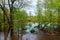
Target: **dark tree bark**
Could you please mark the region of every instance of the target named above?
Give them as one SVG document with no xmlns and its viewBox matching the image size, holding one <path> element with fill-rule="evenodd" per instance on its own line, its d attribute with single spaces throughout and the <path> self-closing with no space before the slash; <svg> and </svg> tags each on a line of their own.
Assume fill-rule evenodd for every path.
<svg viewBox="0 0 60 40">
<path fill-rule="evenodd" d="M 8 31 L 4 33 L 6 33 L 5 36 L 5 40 L 7 40 L 7 38 L 9 31 L 11 31 L 10 36 L 11 39 L 9 40 L 13 40 L 14 35 L 13 28 L 14 22 L 13 21 L 14 17 L 13 19 L 14 15 L 13 17 L 14 12 L 13 7 L 14 9 L 13 5 L 16 0 L 11 0 L 11 4 L 10 5 L 10 0 L 8 0 L 8 2 L 10 13 L 10 17 L 9 19 L 5 11 L 5 8 L 0 4 L 1 9 L 2 9 L 4 14 L 4 18 L 6 18 L 8 25 L 8 30 L 5 31 Z M 4 20 L 5 22 L 5 19 Z"/>
<path fill-rule="evenodd" d="M 13 22 L 14 17 L 13 19 L 14 15 L 13 17 L 14 12 L 13 7 L 14 9 L 13 5 L 16 0 L 11 0 L 11 5 L 9 1 L 9 0 L 8 1 L 10 12 L 10 24 L 9 28 L 11 32 L 10 37 L 11 39 L 9 40 L 13 40 L 14 34 L 13 30 L 14 20 Z"/>
<path fill-rule="evenodd" d="M 0 4 L 0 6 L 3 12 L 4 23 L 7 22 L 8 26 L 9 24 L 9 18 L 6 13 L 5 8 L 5 7 Z M 8 32 L 8 31 L 9 25 L 6 30 L 4 30 L 4 40 L 7 40 Z M 6 19 L 5 20 L 5 18 L 6 18 Z"/>
<path fill-rule="evenodd" d="M 1 21 L 0 23 L 0 40 L 1 40 Z"/>
</svg>

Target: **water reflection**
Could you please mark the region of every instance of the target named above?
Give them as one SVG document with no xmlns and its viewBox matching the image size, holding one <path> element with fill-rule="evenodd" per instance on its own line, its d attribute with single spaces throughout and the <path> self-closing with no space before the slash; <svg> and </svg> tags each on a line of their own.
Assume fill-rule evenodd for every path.
<svg viewBox="0 0 60 40">
<path fill-rule="evenodd" d="M 60 35 L 53 35 L 41 34 L 33 34 L 29 33 L 31 34 L 27 34 L 23 36 L 23 40 L 60 40 Z"/>
<path fill-rule="evenodd" d="M 41 34 L 41 32 L 37 34 L 32 33 L 28 33 L 23 35 L 23 40 L 60 40 L 60 34 L 50 35 L 42 32 Z M 2 38 L 0 40 L 4 40 L 4 36 L 3 31 L 0 36 Z M 20 40 L 21 36 L 19 34 L 19 40 Z M 17 35 L 18 36 L 17 34 L 15 39 L 14 37 L 15 40 L 17 38 L 18 39 Z M 9 40 L 10 37 L 8 37 L 8 40 Z"/>
<path fill-rule="evenodd" d="M 31 31 L 33 28 L 35 31 L 38 31 L 38 29 L 36 27 L 38 26 L 38 23 L 32 23 L 32 22 L 30 22 L 32 24 L 29 26 L 29 22 L 28 25 L 26 26 L 27 29 L 26 30 L 27 33 L 23 35 L 22 39 L 23 38 L 23 40 L 60 40 L 60 34 L 55 34 L 53 33 L 53 34 L 44 33 L 42 30 L 39 30 L 39 32 L 36 33 L 31 33 L 30 31 Z M 4 40 L 4 33 L 2 31 L 0 35 L 0 40 Z M 16 36 L 17 40 L 18 40 L 18 34 L 15 33 L 15 36 Z M 21 39 L 21 37 L 19 33 L 19 40 Z M 45 24 L 41 24 L 43 28 Z M 10 36 L 7 38 L 9 40 L 10 39 Z M 50 27 L 51 26 L 50 23 L 48 25 Z M 56 26 L 54 24 L 55 28 L 57 28 L 57 26 Z M 13 38 L 15 40 L 15 38 Z M 18 31 L 15 31 L 18 32 Z M 31 26 L 31 27 L 30 26 Z M 20 29 L 19 29 L 20 30 Z M 19 31 L 20 32 L 20 31 Z M 10 35 L 10 34 L 9 34 Z"/>
</svg>

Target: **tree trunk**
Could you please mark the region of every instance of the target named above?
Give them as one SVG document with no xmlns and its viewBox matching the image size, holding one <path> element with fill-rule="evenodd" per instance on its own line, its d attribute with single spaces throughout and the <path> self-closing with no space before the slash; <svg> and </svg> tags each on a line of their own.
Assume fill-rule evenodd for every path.
<svg viewBox="0 0 60 40">
<path fill-rule="evenodd" d="M 21 40 L 23 40 L 23 34 L 21 34 Z"/>
<path fill-rule="evenodd" d="M 14 38 L 13 26 L 14 25 L 13 22 L 14 24 L 13 19 L 14 16 L 12 15 L 14 14 L 13 7 L 13 2 L 10 6 L 10 23 L 11 33 L 11 37 L 10 35 L 11 40 L 14 40 L 13 36 Z M 12 2 L 12 1 L 11 0 L 11 2 Z"/>
<path fill-rule="evenodd" d="M 7 32 L 4 32 L 4 40 L 7 40 L 8 34 Z"/>
<path fill-rule="evenodd" d="M 1 21 L 0 23 L 0 40 L 1 40 Z"/>
</svg>

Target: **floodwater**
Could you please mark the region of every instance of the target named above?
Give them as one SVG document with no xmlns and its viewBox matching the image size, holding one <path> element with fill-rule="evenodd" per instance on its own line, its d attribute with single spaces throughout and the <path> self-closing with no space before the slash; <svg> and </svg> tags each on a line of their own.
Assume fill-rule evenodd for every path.
<svg viewBox="0 0 60 40">
<path fill-rule="evenodd" d="M 24 35 L 23 38 L 23 40 L 27 40 L 25 39 L 30 40 L 60 40 L 60 34 L 49 34 L 41 32 L 37 34 L 32 34 L 32 33 Z"/>
<path fill-rule="evenodd" d="M 51 34 L 51 35 L 47 33 L 45 33 L 41 31 L 38 33 L 32 33 L 28 32 L 30 31 L 28 28 L 27 32 L 29 33 L 23 35 L 22 40 L 60 40 L 60 34 Z M 14 35 L 17 37 L 14 38 L 13 36 L 13 40 L 21 40 L 21 35 L 19 34 L 19 39 L 17 34 Z M 4 33 L 2 31 L 0 35 L 0 40 L 4 40 Z M 8 40 L 10 40 L 10 34 L 7 39 Z M 33 24 L 33 26 L 34 26 L 34 25 Z M 32 26 L 32 28 L 33 28 L 33 27 Z"/>
<path fill-rule="evenodd" d="M 41 33 L 37 34 L 29 33 L 28 34 L 24 34 L 23 36 L 23 40 L 60 40 L 60 34 L 56 34 L 52 35 Z M 3 33 L 1 33 L 0 38 L 0 40 L 4 40 L 4 36 Z M 8 40 L 10 39 L 8 36 Z M 20 40 L 20 36 L 19 39 Z M 14 39 L 15 39 L 15 38 L 14 37 Z M 18 39 L 17 38 L 17 40 L 18 40 Z"/>
</svg>

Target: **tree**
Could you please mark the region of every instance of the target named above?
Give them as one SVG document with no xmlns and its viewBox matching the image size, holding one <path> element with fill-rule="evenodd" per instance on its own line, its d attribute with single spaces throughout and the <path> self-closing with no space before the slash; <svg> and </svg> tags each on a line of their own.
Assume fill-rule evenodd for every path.
<svg viewBox="0 0 60 40">
<path fill-rule="evenodd" d="M 38 12 L 37 13 L 38 23 L 40 24 L 42 21 L 42 9 L 40 5 L 40 1 L 38 0 L 37 8 L 38 6 L 37 10 Z"/>
<path fill-rule="evenodd" d="M 27 15 L 26 12 L 24 10 L 21 11 L 21 10 L 18 9 L 20 11 L 17 11 L 14 13 L 14 28 L 18 28 L 18 37 L 19 37 L 19 32 L 21 33 L 21 40 L 22 40 L 22 37 L 26 29 L 26 25 L 27 25 Z M 19 30 L 21 30 L 20 32 Z M 18 39 L 19 39 L 19 38 Z"/>
<path fill-rule="evenodd" d="M 3 12 L 4 16 L 4 22 L 6 17 L 7 21 L 8 25 L 9 23 L 9 27 L 5 35 L 6 35 L 6 38 L 10 29 L 11 31 L 11 38 L 13 34 L 12 30 L 13 31 L 14 30 L 10 27 L 13 27 L 13 17 L 12 19 L 13 15 L 13 5 L 16 0 L 8 0 L 8 3 L 10 11 L 10 18 L 8 18 L 8 17 L 5 10 L 6 10 L 5 7 L 5 2 L 6 0 L 1 1 L 4 3 L 0 4 L 0 6 Z M 7 38 L 4 39 L 7 40 Z M 11 1 L 11 5 L 10 3 Z M 10 19 L 10 20 L 9 21 L 9 19 Z"/>
<path fill-rule="evenodd" d="M 53 14 L 51 21 L 52 20 L 51 22 L 55 22 L 58 23 L 58 27 L 60 30 L 59 26 L 60 28 L 59 24 L 60 26 L 60 21 L 59 23 L 60 19 L 60 17 L 59 19 L 60 15 L 59 9 L 60 10 L 59 8 L 60 4 L 60 0 L 45 0 L 46 2 L 46 8 L 50 10 L 51 10 L 52 14 Z M 53 16 L 55 15 L 56 13 L 56 16 Z M 53 18 L 57 17 L 56 18 L 56 19 Z M 57 21 L 54 21 L 55 20 Z"/>
<path fill-rule="evenodd" d="M 21 15 L 19 15 L 20 16 L 22 17 L 18 19 L 20 20 L 18 21 L 19 25 L 17 24 L 19 26 L 20 25 L 22 27 L 21 30 L 25 29 L 24 25 L 25 26 L 26 19 L 25 15 L 26 16 L 25 14 L 23 15 L 25 16 L 21 16 L 22 15 L 24 14 L 22 13 L 26 13 L 24 12 L 26 11 L 18 11 L 22 8 L 23 8 L 27 6 L 29 6 L 29 4 L 30 2 L 22 0 L 4 0 L 0 0 L 0 8 L 1 8 L 3 12 L 4 22 L 4 27 L 7 23 L 7 27 L 9 27 L 5 30 L 8 30 L 4 33 L 6 33 L 5 36 L 5 40 L 7 40 L 7 38 L 9 31 L 10 33 L 11 38 L 10 36 L 11 40 L 13 40 L 13 35 L 15 38 L 14 33 L 14 29 L 15 21 L 14 23 L 15 17 L 16 12 L 15 14 L 15 7 L 17 10 L 17 14 L 19 14 L 20 13 Z M 16 2 L 18 3 L 16 7 L 15 1 Z M 8 8 L 5 6 L 8 5 Z M 7 5 L 6 2 L 7 1 Z M 8 14 L 7 12 L 8 10 Z M 28 2 L 28 3 L 27 4 L 27 2 Z M 19 10 L 18 9 L 19 7 Z M 25 20 L 24 21 L 24 19 L 25 19 Z M 20 22 L 22 23 L 19 23 Z M 11 31 L 12 32 L 10 32 L 10 31 Z M 22 30 L 22 32 L 23 32 L 23 31 Z"/>
</svg>

